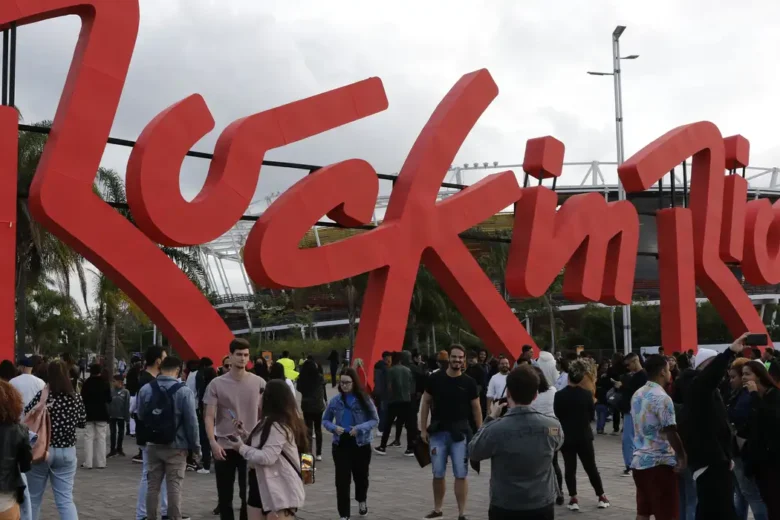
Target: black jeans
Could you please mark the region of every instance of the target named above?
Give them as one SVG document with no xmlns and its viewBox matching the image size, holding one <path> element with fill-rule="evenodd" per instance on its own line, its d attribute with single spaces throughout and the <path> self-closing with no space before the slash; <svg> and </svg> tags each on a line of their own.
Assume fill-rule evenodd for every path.
<svg viewBox="0 0 780 520">
<path fill-rule="evenodd" d="M 571 443 L 565 442 L 560 451 L 564 460 L 564 472 L 566 485 L 570 496 L 573 497 L 577 495 L 576 482 L 577 458 L 579 457 L 597 496 L 602 496 L 604 492 L 601 479 L 596 465 L 594 448 L 592 439 Z"/>
<path fill-rule="evenodd" d="M 542 508 L 531 510 L 517 511 L 501 509 L 494 506 L 489 506 L 488 519 L 491 520 L 554 520 L 554 504 L 549 504 L 551 505 Z"/>
<path fill-rule="evenodd" d="M 322 412 L 317 413 L 305 412 L 303 414 L 305 424 L 308 430 L 309 439 L 310 441 L 313 433 L 316 438 L 316 455 L 322 455 L 323 434 L 322 429 Z"/>
<path fill-rule="evenodd" d="M 618 409 L 614 408 L 612 408 L 613 420 L 613 432 L 618 433 L 616 432 L 620 432 L 621 414 L 621 413 Z"/>
<path fill-rule="evenodd" d="M 381 440 L 381 447 L 386 447 L 390 435 L 390 431 L 393 423 L 396 424 L 395 442 L 400 444 L 400 440 L 403 426 L 406 425 L 407 435 L 407 449 L 412 449 L 417 436 L 416 415 L 413 411 L 412 402 L 396 402 L 388 404 L 388 416 L 386 422 L 387 426 L 383 432 Z"/>
<path fill-rule="evenodd" d="M 696 520 L 707 520 L 711 519 L 726 520 L 738 520 L 734 507 L 734 499 L 733 477 L 728 461 L 711 465 L 696 480 L 697 505 L 696 510 Z"/>
<path fill-rule="evenodd" d="M 553 462 L 553 467 L 556 478 L 559 496 L 563 496 L 563 477 L 562 472 L 559 465 L 558 456 L 557 450 L 554 455 Z"/>
<path fill-rule="evenodd" d="M 219 506 L 220 520 L 234 520 L 233 503 L 235 481 L 236 479 L 236 472 L 238 472 L 239 495 L 241 501 L 240 520 L 247 520 L 247 506 L 246 502 L 247 492 L 247 462 L 239 453 L 234 450 L 225 450 L 226 456 L 226 460 L 222 461 L 214 460 Z"/>
<path fill-rule="evenodd" d="M 123 452 L 123 441 L 125 433 L 125 421 L 122 419 L 116 419 L 113 418 L 109 419 L 110 435 L 110 453 L 116 453 Z"/>
<path fill-rule="evenodd" d="M 335 363 L 331 362 L 330 364 L 330 368 L 331 382 L 332 388 L 335 388 L 337 385 L 338 363 Z"/>
<path fill-rule="evenodd" d="M 369 467 L 372 453 L 370 445 L 358 446 L 354 437 L 345 433 L 340 436 L 338 445 L 334 444 L 332 450 L 335 468 L 335 475 L 338 513 L 340 517 L 350 518 L 351 514 L 350 493 L 352 479 L 355 483 L 355 499 L 359 502 L 366 502 L 369 483 Z"/>
<path fill-rule="evenodd" d="M 203 468 L 210 471 L 211 465 L 211 448 L 205 428 L 205 424 L 202 415 L 198 413 L 199 436 L 201 447 L 201 463 Z"/>
</svg>

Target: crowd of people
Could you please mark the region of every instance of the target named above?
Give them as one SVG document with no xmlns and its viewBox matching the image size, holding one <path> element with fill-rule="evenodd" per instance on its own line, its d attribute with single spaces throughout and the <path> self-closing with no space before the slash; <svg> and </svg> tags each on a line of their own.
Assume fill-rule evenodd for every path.
<svg viewBox="0 0 780 520">
<path fill-rule="evenodd" d="M 586 353 L 557 356 L 525 346 L 518 361 L 455 345 L 429 359 L 414 352 L 385 352 L 374 366 L 371 389 L 362 359 L 340 365 L 338 352 L 330 353 L 328 374 L 311 355 L 295 362 L 286 351 L 275 360 L 269 354 L 250 361 L 250 345 L 235 338 L 218 368 L 209 357 L 186 363 L 154 345 L 112 374 L 99 363 L 84 367 L 67 356 L 50 360 L 34 356 L 0 363 L 0 520 L 38 520 L 44 491 L 50 482 L 61 520 L 78 519 L 72 490 L 78 466 L 76 429 L 84 429 L 82 470 L 104 470 L 108 458 L 125 457 L 125 436 L 134 436 L 139 451 L 131 459 L 141 465 L 135 520 L 184 519 L 182 492 L 186 471 L 215 475 L 216 503 L 213 513 L 223 520 L 232 520 L 237 480 L 241 519 L 293 518 L 305 502 L 305 484 L 313 481 L 314 461 L 322 461 L 323 429 L 332 434 L 331 448 L 335 474 L 335 508 L 341 520 L 351 519 L 353 495 L 359 516 L 369 515 L 369 476 L 372 454 L 385 456 L 391 448 L 404 448 L 404 454 L 432 467 L 432 509 L 423 518 L 442 518 L 448 468 L 450 464 L 459 520 L 467 520 L 468 472 L 491 459 L 489 519 L 554 519 L 556 504 L 577 512 L 582 507 L 609 508 L 610 504 L 597 466 L 594 437 L 605 434 L 611 418 L 613 435 L 622 435 L 623 475 L 634 479 L 638 519 L 745 520 L 750 510 L 755 520 L 780 519 L 780 499 L 774 492 L 780 482 L 780 386 L 780 361 L 774 361 L 774 350 L 747 347 L 743 336 L 721 354 L 705 348 L 667 356 L 663 351 L 647 356 L 617 354 L 599 362 Z M 579 503 L 576 474 L 581 463 L 595 496 L 594 507 Z M 338 392 L 328 400 L 326 374 Z"/>
</svg>

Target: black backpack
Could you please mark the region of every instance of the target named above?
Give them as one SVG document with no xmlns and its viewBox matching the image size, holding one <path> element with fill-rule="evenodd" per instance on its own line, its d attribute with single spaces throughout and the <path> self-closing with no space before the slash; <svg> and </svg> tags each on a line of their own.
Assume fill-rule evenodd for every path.
<svg viewBox="0 0 780 520">
<path fill-rule="evenodd" d="M 141 418 L 144 428 L 146 442 L 158 445 L 169 445 L 175 441 L 177 429 L 174 396 L 179 389 L 185 385 L 181 383 L 176 383 L 166 390 L 161 387 L 156 380 L 149 383 L 152 393 L 150 400 L 144 410 Z"/>
</svg>

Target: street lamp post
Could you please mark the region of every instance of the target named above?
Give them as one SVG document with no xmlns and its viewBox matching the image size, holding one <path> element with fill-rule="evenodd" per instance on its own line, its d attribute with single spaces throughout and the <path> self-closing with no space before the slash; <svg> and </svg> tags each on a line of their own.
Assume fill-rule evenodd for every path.
<svg viewBox="0 0 780 520">
<path fill-rule="evenodd" d="M 588 71 L 588 75 L 601 76 L 612 76 L 614 83 L 616 138 L 617 160 L 618 166 L 625 161 L 624 152 L 623 121 L 621 75 L 621 60 L 632 60 L 637 59 L 639 55 L 629 55 L 624 57 L 620 55 L 619 39 L 627 27 L 618 25 L 613 32 L 612 37 L 613 63 L 613 72 L 598 72 Z M 631 325 L 631 317 L 630 306 L 622 306 L 623 327 L 624 353 L 628 355 L 632 350 Z M 626 193 L 618 177 L 618 190 L 619 200 L 626 200 Z"/>
</svg>

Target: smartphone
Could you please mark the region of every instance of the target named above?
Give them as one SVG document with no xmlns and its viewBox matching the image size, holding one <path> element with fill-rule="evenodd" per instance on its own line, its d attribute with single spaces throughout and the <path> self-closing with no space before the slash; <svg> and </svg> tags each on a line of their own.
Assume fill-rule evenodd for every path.
<svg viewBox="0 0 780 520">
<path fill-rule="evenodd" d="M 232 410 L 228 409 L 227 412 L 231 418 L 232 420 L 236 420 L 237 418 L 235 414 Z"/>
<path fill-rule="evenodd" d="M 231 442 L 238 442 L 239 438 L 238 440 L 238 436 L 230 434 L 232 435 L 227 435 L 225 438 Z"/>
<path fill-rule="evenodd" d="M 768 334 L 749 334 L 745 339 L 745 346 L 768 346 Z"/>
</svg>

